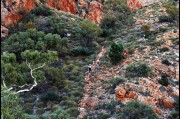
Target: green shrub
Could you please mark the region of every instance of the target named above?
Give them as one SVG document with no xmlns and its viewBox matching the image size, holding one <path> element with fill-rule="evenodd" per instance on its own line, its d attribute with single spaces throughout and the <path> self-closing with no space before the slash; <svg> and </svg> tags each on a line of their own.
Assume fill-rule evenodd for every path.
<svg viewBox="0 0 180 119">
<path fill-rule="evenodd" d="M 83 56 L 87 56 L 93 53 L 87 48 L 83 47 L 80 47 L 72 50 L 72 54 L 75 56 L 82 55 Z"/>
<path fill-rule="evenodd" d="M 175 6 L 177 5 L 175 5 L 171 2 L 167 2 L 164 6 L 166 10 L 167 14 L 168 13 L 172 20 L 177 20 L 179 12 L 179 9 Z"/>
<path fill-rule="evenodd" d="M 124 58 L 124 57 L 123 53 L 124 49 L 123 45 L 120 43 L 116 43 L 114 42 L 111 46 L 110 50 L 109 55 L 110 58 L 112 63 L 115 64 L 116 64 Z"/>
<path fill-rule="evenodd" d="M 70 116 L 73 117 L 77 117 L 79 113 L 78 109 L 76 108 L 70 108 L 66 110 L 68 114 L 72 115 Z"/>
<path fill-rule="evenodd" d="M 152 68 L 147 65 L 147 64 L 141 62 L 137 62 L 139 63 L 135 63 L 130 65 L 126 68 L 126 74 L 125 72 L 126 77 L 146 77 L 151 76 L 152 72 Z"/>
<path fill-rule="evenodd" d="M 179 119 L 179 111 L 174 111 L 176 110 L 170 112 L 170 114 L 169 119 Z"/>
<path fill-rule="evenodd" d="M 161 53 L 162 52 L 166 52 L 169 51 L 169 48 L 167 47 L 163 47 L 159 49 Z"/>
<path fill-rule="evenodd" d="M 167 75 L 162 75 L 161 79 L 158 81 L 161 85 L 166 86 L 170 85 L 169 84 L 168 78 Z"/>
<path fill-rule="evenodd" d="M 79 23 L 79 27 L 75 30 L 76 32 L 74 36 L 72 38 L 81 42 L 81 45 L 85 47 L 91 47 L 92 45 L 92 41 L 95 40 L 101 35 L 102 31 L 100 27 L 93 23 L 87 20 L 85 20 Z"/>
<path fill-rule="evenodd" d="M 112 83 L 112 88 L 115 89 L 117 85 L 124 82 L 124 80 L 120 78 L 114 78 L 109 81 L 110 83 L 111 85 Z"/>
<path fill-rule="evenodd" d="M 67 113 L 68 112 L 64 110 L 60 108 L 56 110 L 51 113 L 47 112 L 43 115 L 43 119 L 70 119 L 70 115 Z"/>
<path fill-rule="evenodd" d="M 56 93 L 52 92 L 48 92 L 39 98 L 41 99 L 41 100 L 46 102 L 51 101 L 58 101 L 59 99 L 59 97 Z"/>
<path fill-rule="evenodd" d="M 53 13 L 50 8 L 44 5 L 41 5 L 31 10 L 31 13 L 36 15 L 39 16 L 37 15 L 48 16 L 53 14 Z"/>
<path fill-rule="evenodd" d="M 168 66 L 172 64 L 168 61 L 170 60 L 164 59 L 162 60 L 162 64 L 164 64 Z"/>
<path fill-rule="evenodd" d="M 158 17 L 160 23 L 167 22 L 171 22 L 172 21 L 169 16 L 165 15 L 162 15 Z"/>
<path fill-rule="evenodd" d="M 146 105 L 139 103 L 141 102 L 135 101 L 130 101 L 132 102 L 128 102 L 122 110 L 123 111 L 120 111 L 116 114 L 119 116 L 116 116 L 120 119 L 127 119 L 125 118 L 132 119 L 158 119 L 158 117 L 154 111 L 153 112 L 153 108 Z"/>
</svg>

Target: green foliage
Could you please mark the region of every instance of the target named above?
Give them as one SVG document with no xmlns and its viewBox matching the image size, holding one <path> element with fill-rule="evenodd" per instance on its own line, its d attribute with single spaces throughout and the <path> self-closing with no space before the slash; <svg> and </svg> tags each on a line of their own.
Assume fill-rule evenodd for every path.
<svg viewBox="0 0 180 119">
<path fill-rule="evenodd" d="M 162 64 L 164 64 L 168 66 L 171 65 L 171 64 L 168 59 L 163 59 L 162 62 Z"/>
<path fill-rule="evenodd" d="M 46 102 L 51 101 L 58 101 L 59 99 L 59 97 L 56 93 L 52 92 L 47 92 L 46 94 L 41 97 L 41 100 Z"/>
<path fill-rule="evenodd" d="M 53 14 L 53 13 L 49 7 L 44 5 L 41 5 L 31 10 L 31 13 L 36 15 L 39 16 L 37 15 L 48 16 Z"/>
<path fill-rule="evenodd" d="M 114 78 L 109 81 L 112 86 L 113 89 L 115 89 L 117 85 L 123 82 L 124 82 L 124 80 L 120 78 Z"/>
<path fill-rule="evenodd" d="M 25 114 L 23 109 L 21 105 L 22 101 L 22 100 L 17 93 L 16 95 L 15 92 L 11 91 L 10 91 L 5 87 L 1 85 L 1 118 L 4 119 L 25 119 Z"/>
<path fill-rule="evenodd" d="M 97 39 L 98 36 L 100 36 L 102 31 L 101 28 L 100 28 L 95 24 L 87 20 L 85 20 L 81 22 L 80 21 L 79 28 L 76 29 L 76 33 L 74 37 L 74 39 L 80 40 L 82 45 L 85 47 L 89 47 L 92 46 L 92 41 Z"/>
<path fill-rule="evenodd" d="M 150 67 L 146 64 L 141 62 L 137 62 L 137 63 L 132 64 L 127 67 L 126 70 L 126 75 L 125 73 L 126 77 L 146 77 L 151 76 L 152 72 L 152 68 Z"/>
<path fill-rule="evenodd" d="M 47 112 L 43 115 L 43 119 L 70 119 L 70 115 L 67 113 L 68 112 L 64 110 L 60 108 L 51 113 Z"/>
<path fill-rule="evenodd" d="M 166 2 L 168 3 L 164 4 L 164 6 L 166 10 L 167 14 L 168 13 L 172 20 L 177 20 L 179 14 L 179 10 L 176 5 L 175 5 L 171 2 Z"/>
<path fill-rule="evenodd" d="M 158 119 L 158 117 L 154 111 L 153 111 L 152 107 L 150 107 L 146 105 L 139 103 L 141 102 L 135 101 L 130 101 L 132 102 L 128 102 L 122 110 L 123 111 L 119 111 L 117 115 L 118 115 L 118 118 L 123 119 L 127 118 L 130 119 L 146 119 L 144 118 L 149 119 Z"/>
<path fill-rule="evenodd" d="M 36 29 L 28 29 L 28 30 L 24 32 L 20 32 L 13 34 L 9 37 L 6 40 L 5 44 L 4 44 L 2 49 L 3 51 L 7 51 L 11 53 L 15 53 L 18 59 L 19 59 L 20 53 L 24 51 L 25 50 L 37 50 L 45 52 L 45 51 L 49 50 L 53 50 L 57 51 L 58 47 L 57 49 L 58 43 L 62 42 L 61 41 L 61 37 L 60 36 L 56 34 L 52 34 L 50 33 L 46 35 L 45 33 L 41 31 L 37 31 Z"/>
<path fill-rule="evenodd" d="M 68 113 L 72 116 L 70 117 L 77 117 L 79 113 L 78 109 L 76 108 L 69 108 L 66 110 L 67 112 Z"/>
<path fill-rule="evenodd" d="M 16 62 L 16 58 L 15 54 L 11 53 L 5 53 L 2 55 L 0 56 L 2 57 L 1 62 L 1 73 L 3 76 L 3 81 L 4 79 L 7 84 L 7 85 L 11 85 L 15 84 L 18 85 L 22 85 L 26 83 L 33 83 L 32 78 L 30 78 L 30 70 L 25 62 L 24 61 L 28 61 L 26 62 L 31 64 L 31 68 L 37 67 L 45 63 L 46 64 L 53 63 L 51 62 L 57 61 L 57 52 L 53 51 L 44 52 L 44 53 L 37 51 L 24 50 L 26 51 L 22 52 L 21 51 L 21 56 L 20 58 L 24 60 L 20 63 Z M 41 70 L 37 70 L 39 71 L 33 72 L 35 77 L 37 78 L 38 82 L 40 81 L 44 81 L 45 77 L 43 72 Z"/>
<path fill-rule="evenodd" d="M 167 47 L 163 47 L 159 49 L 161 53 L 162 52 L 166 52 L 169 51 L 169 48 Z"/>
<path fill-rule="evenodd" d="M 116 64 L 124 58 L 123 53 L 124 49 L 122 44 L 120 43 L 113 43 L 111 46 L 109 54 L 109 58 L 110 57 L 113 64 Z"/>
<path fill-rule="evenodd" d="M 48 73 L 52 79 L 54 85 L 59 88 L 62 87 L 63 87 L 65 78 L 64 73 L 62 69 L 62 68 L 47 67 L 46 68 L 45 70 L 47 71 L 47 75 Z"/>
<path fill-rule="evenodd" d="M 79 47 L 77 48 L 76 48 L 72 50 L 72 54 L 75 56 L 79 56 L 79 55 L 83 56 L 87 56 L 91 54 L 92 52 L 87 48 L 83 47 Z"/>
<path fill-rule="evenodd" d="M 160 23 L 167 22 L 171 22 L 172 20 L 168 17 L 170 16 L 164 15 L 162 15 L 158 17 Z"/>
<path fill-rule="evenodd" d="M 129 7 L 127 5 L 127 1 L 125 0 L 107 0 L 106 2 L 105 0 L 104 8 L 104 12 L 106 13 L 103 18 L 100 25 L 103 30 L 103 34 L 102 35 L 106 37 L 106 36 L 110 36 L 111 34 L 116 33 L 119 29 L 120 28 L 124 28 L 128 26 L 132 26 L 134 23 Z"/>
<path fill-rule="evenodd" d="M 162 75 L 160 80 L 158 81 L 161 85 L 166 86 L 170 85 L 169 84 L 168 78 L 167 75 Z"/>
</svg>

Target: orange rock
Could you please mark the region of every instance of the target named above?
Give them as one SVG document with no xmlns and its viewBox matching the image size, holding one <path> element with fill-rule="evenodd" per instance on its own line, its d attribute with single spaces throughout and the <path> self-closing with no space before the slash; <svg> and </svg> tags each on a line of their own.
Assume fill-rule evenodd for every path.
<svg viewBox="0 0 180 119">
<path fill-rule="evenodd" d="M 115 90 L 116 99 L 120 101 L 124 101 L 125 100 L 126 90 L 125 89 L 121 87 L 117 87 Z"/>
<path fill-rule="evenodd" d="M 130 92 L 127 94 L 126 95 L 127 98 L 137 99 L 138 98 L 138 94 L 135 92 Z"/>
</svg>

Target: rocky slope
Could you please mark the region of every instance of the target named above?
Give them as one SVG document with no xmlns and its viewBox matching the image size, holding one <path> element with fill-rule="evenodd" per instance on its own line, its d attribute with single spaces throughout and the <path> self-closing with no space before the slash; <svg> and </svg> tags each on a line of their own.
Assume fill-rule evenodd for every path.
<svg viewBox="0 0 180 119">
<path fill-rule="evenodd" d="M 3 27 L 8 27 L 7 26 L 16 24 L 19 21 L 34 8 L 41 4 L 43 4 L 55 9 L 60 10 L 74 14 L 76 14 L 84 18 L 86 18 L 94 22 L 99 24 L 100 23 L 102 18 L 103 18 L 103 5 L 104 1 L 100 0 L 94 0 L 88 1 L 84 0 L 80 0 L 76 2 L 75 0 L 45 0 L 47 1 L 43 0 L 12 0 L 4 1 L 6 0 L 1 0 L 1 26 L 2 24 L 3 28 L 1 28 L 1 31 L 2 37 L 7 36 L 7 30 Z M 154 0 L 148 1 L 150 0 L 128 0 L 127 3 L 128 7 L 129 6 L 131 11 L 135 11 L 133 10 L 143 7 L 141 6 L 146 6 L 155 2 L 158 2 Z"/>
<path fill-rule="evenodd" d="M 90 81 L 88 81 L 86 85 L 87 91 L 85 95 L 86 99 L 83 98 L 82 102 L 80 104 L 80 117 L 86 114 L 87 115 L 94 119 L 100 117 L 99 113 L 104 114 L 110 114 L 106 109 L 96 109 L 95 107 L 106 104 L 115 99 L 126 104 L 128 102 L 133 100 L 137 100 L 147 105 L 152 106 L 154 110 L 162 119 L 167 118 L 171 110 L 175 109 L 174 100 L 173 96 L 179 96 L 179 88 L 178 84 L 179 80 L 179 47 L 173 39 L 179 41 L 179 30 L 175 27 L 168 25 L 168 23 L 159 23 L 158 16 L 166 14 L 161 2 L 156 3 L 140 10 L 136 11 L 136 14 L 134 18 L 136 22 L 134 27 L 124 30 L 123 36 L 121 33 L 121 38 L 117 38 L 116 41 L 122 41 L 123 37 L 127 40 L 123 41 L 127 48 L 130 45 L 135 45 L 138 47 L 134 49 L 133 55 L 126 52 L 126 59 L 122 62 L 116 66 L 110 65 L 110 61 L 107 54 L 109 48 L 106 48 L 104 55 L 99 61 L 99 66 L 98 64 L 90 75 Z M 145 78 L 141 77 L 137 78 L 127 78 L 125 75 L 127 67 L 131 64 L 135 63 L 140 61 L 146 62 L 150 66 L 154 67 L 153 72 L 154 76 Z M 127 41 L 128 37 L 132 36 L 134 37 L 140 31 L 143 24 L 149 24 L 152 30 L 158 31 L 158 29 L 167 27 L 165 31 L 159 31 L 155 37 L 154 41 L 148 41 L 148 39 L 136 37 L 136 41 Z M 116 86 L 114 94 L 109 93 L 109 87 L 113 87 L 108 82 L 114 78 L 120 78 L 126 81 Z M 162 74 L 166 74 L 169 78 L 169 85 L 166 87 L 159 84 L 158 80 L 160 80 Z M 162 63 L 163 59 L 167 58 L 171 64 L 168 66 Z M 160 52 L 159 48 L 160 49 L 166 46 L 169 50 L 164 52 Z M 108 119 L 117 119 L 113 115 L 109 115 L 111 118 Z M 159 46 L 154 46 L 157 42 L 162 42 Z M 121 109 L 122 107 L 117 108 Z"/>
</svg>

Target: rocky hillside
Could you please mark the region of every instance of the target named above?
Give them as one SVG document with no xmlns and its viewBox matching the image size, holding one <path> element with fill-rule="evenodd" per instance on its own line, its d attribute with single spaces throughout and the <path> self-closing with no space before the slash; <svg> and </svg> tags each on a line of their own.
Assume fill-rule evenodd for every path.
<svg viewBox="0 0 180 119">
<path fill-rule="evenodd" d="M 1 75 L 2 79 L 1 84 L 1 104 L 1 117 L 9 119 L 23 118 L 28 119 L 100 119 L 175 119 L 179 119 L 179 26 L 179 19 L 178 0 L 105 0 L 92 0 L 88 1 L 84 0 L 17 0 L 1 0 L 1 11 L 2 15 L 1 28 L 1 36 L 3 39 L 1 49 Z M 88 65 L 92 63 L 92 71 L 88 72 Z"/>
</svg>

